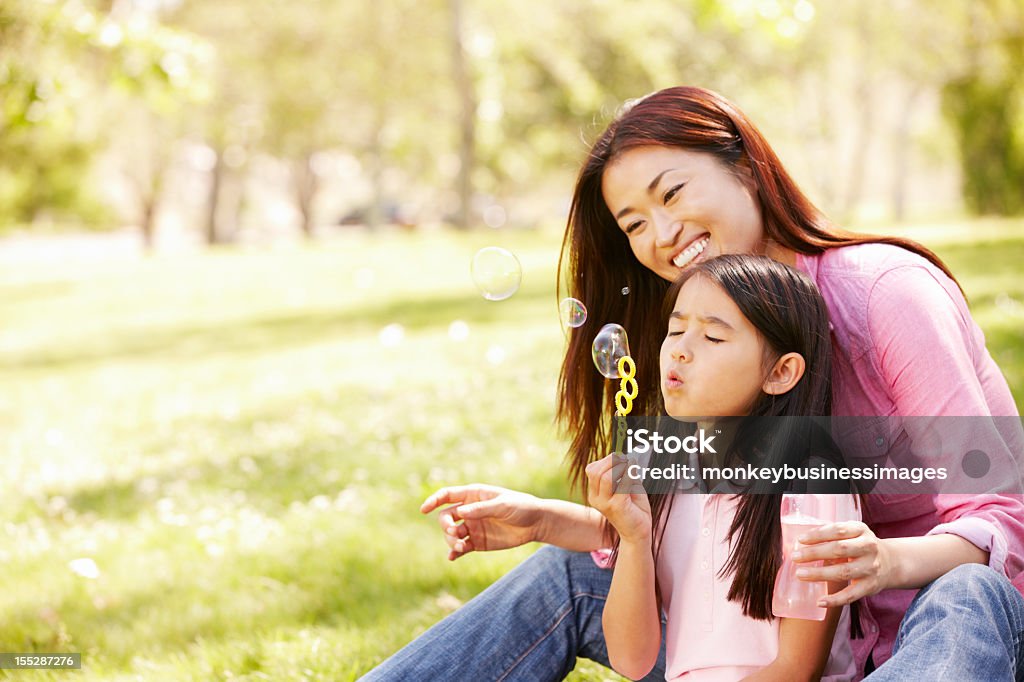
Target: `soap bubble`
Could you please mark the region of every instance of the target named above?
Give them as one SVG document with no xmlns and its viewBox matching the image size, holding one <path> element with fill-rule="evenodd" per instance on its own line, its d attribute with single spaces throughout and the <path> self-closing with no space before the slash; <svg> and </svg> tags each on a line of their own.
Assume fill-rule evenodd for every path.
<svg viewBox="0 0 1024 682">
<path fill-rule="evenodd" d="M 569 297 L 562 300 L 559 307 L 560 317 L 563 323 L 569 327 L 576 328 L 582 326 L 585 322 L 587 318 L 587 310 L 584 304 L 577 299 Z"/>
<path fill-rule="evenodd" d="M 471 264 L 471 274 L 475 284 L 485 299 L 496 301 L 507 299 L 518 291 L 522 276 L 521 266 L 517 258 L 508 250 L 498 247 L 486 247 L 481 249 L 473 256 Z"/>
<path fill-rule="evenodd" d="M 99 577 L 100 571 L 94 560 L 90 558 L 77 558 L 69 561 L 69 567 L 72 572 L 79 576 L 90 579 L 95 579 Z"/>
<path fill-rule="evenodd" d="M 470 331 L 468 324 L 461 320 L 455 320 L 449 325 L 448 332 L 449 338 L 455 341 L 464 341 L 468 338 Z"/>
<path fill-rule="evenodd" d="M 505 361 L 507 354 L 504 348 L 499 345 L 491 345 L 488 349 L 485 356 L 488 362 L 493 365 L 500 365 Z"/>
<path fill-rule="evenodd" d="M 630 288 L 628 286 L 621 288 L 621 294 L 624 295 L 628 295 L 630 292 Z"/>
<path fill-rule="evenodd" d="M 392 323 L 381 329 L 378 336 L 380 344 L 386 347 L 395 347 L 401 344 L 404 338 L 405 332 L 404 327 L 397 323 Z"/>
<path fill-rule="evenodd" d="M 595 338 L 592 347 L 593 360 L 600 373 L 607 378 L 612 379 L 620 378 L 618 370 L 618 363 L 620 358 L 629 355 L 628 339 L 625 329 L 619 325 L 612 322 L 603 326 Z"/>
</svg>

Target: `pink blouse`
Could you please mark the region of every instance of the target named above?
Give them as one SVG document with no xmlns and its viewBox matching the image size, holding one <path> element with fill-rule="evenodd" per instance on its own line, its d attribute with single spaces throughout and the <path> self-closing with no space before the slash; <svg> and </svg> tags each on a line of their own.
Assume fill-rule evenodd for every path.
<svg viewBox="0 0 1024 682">
<path fill-rule="evenodd" d="M 656 567 L 667 617 L 666 636 L 666 679 L 670 682 L 735 682 L 772 663 L 779 650 L 779 618 L 771 621 L 755 620 L 744 615 L 741 604 L 727 599 L 733 576 L 722 578 L 719 574 L 727 562 L 730 550 L 727 534 L 737 507 L 736 497 L 725 494 L 679 494 L 673 501 Z M 855 679 L 856 669 L 849 641 L 849 611 L 846 607 L 839 624 L 823 680 L 838 682 Z"/>
<path fill-rule="evenodd" d="M 869 440 L 887 445 L 900 436 L 900 416 L 1011 416 L 1019 414 L 1008 385 L 986 348 L 983 333 L 972 318 L 957 284 L 924 258 L 899 247 L 878 243 L 831 249 L 817 256 L 797 256 L 797 266 L 814 280 L 826 301 L 832 326 L 834 415 L 882 416 Z M 1018 589 L 1024 591 L 1024 503 L 1020 495 L 867 495 L 865 520 L 879 537 L 906 537 L 945 533 L 959 535 L 990 554 L 989 566 L 1010 578 Z M 889 659 L 900 622 L 917 590 L 887 590 L 861 601 L 860 618 L 865 638 L 851 640 L 859 671 L 872 651 L 876 667 Z"/>
</svg>

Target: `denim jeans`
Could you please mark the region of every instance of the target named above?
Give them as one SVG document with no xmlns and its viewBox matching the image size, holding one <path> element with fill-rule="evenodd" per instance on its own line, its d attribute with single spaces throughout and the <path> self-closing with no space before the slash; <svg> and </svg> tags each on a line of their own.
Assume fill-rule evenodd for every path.
<svg viewBox="0 0 1024 682">
<path fill-rule="evenodd" d="M 596 567 L 589 555 L 545 546 L 479 595 L 435 625 L 362 678 L 369 682 L 408 680 L 561 680 L 573 669 L 578 655 L 609 667 L 601 621 L 603 607 L 610 587 L 612 571 Z M 894 680 L 1024 680 L 1021 628 L 1024 621 L 1024 600 L 1004 576 L 985 566 L 965 564 L 920 590 L 901 624 L 893 656 L 867 678 L 871 682 Z M 665 654 L 664 637 L 657 664 L 644 681 L 664 680 Z"/>
<path fill-rule="evenodd" d="M 594 660 L 610 668 L 602 628 L 602 612 L 610 588 L 612 571 L 597 567 L 588 553 L 571 552 L 551 546 L 545 546 L 463 606 L 435 625 L 362 678 L 368 682 L 409 680 L 524 681 L 562 680 L 575 666 L 577 656 Z M 664 680 L 665 651 L 663 646 L 657 663 L 645 680 Z"/>
<path fill-rule="evenodd" d="M 901 622 L 891 658 L 866 677 L 867 682 L 884 682 L 914 679 L 934 681 L 1024 681 L 1024 598 L 1002 574 L 980 564 L 967 564 L 958 567 L 934 581 L 918 592 Z"/>
</svg>

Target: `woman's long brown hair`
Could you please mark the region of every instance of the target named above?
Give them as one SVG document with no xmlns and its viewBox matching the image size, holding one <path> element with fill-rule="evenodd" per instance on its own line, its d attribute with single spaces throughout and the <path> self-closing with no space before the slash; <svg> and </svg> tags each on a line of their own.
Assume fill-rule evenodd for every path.
<svg viewBox="0 0 1024 682">
<path fill-rule="evenodd" d="M 557 403 L 557 422 L 571 438 L 569 474 L 572 486 L 586 495 L 585 465 L 611 452 L 611 419 L 615 387 L 593 368 L 591 344 L 602 324 L 619 322 L 628 332 L 640 393 L 634 404 L 634 414 L 656 414 L 659 410 L 658 350 L 664 330 L 659 323 L 658 308 L 670 283 L 643 266 L 632 253 L 628 240 L 605 205 L 601 185 L 606 166 L 625 150 L 641 146 L 664 146 L 711 154 L 728 169 L 751 177 L 755 186 L 766 238 L 801 254 L 817 254 L 832 248 L 867 243 L 890 243 L 923 256 L 956 281 L 951 272 L 932 251 L 910 240 L 855 234 L 834 227 L 795 184 L 762 134 L 740 110 L 716 93 L 696 87 L 675 87 L 656 92 L 625 107 L 594 144 L 577 178 L 559 262 L 559 272 L 567 277 L 567 294 L 586 303 L 589 313 L 585 324 L 572 330 L 560 372 Z M 620 293 L 629 286 L 628 296 Z"/>
</svg>

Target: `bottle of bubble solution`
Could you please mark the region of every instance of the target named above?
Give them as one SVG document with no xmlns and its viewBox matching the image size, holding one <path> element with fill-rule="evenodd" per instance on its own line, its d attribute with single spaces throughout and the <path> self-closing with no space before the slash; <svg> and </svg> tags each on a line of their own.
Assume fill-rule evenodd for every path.
<svg viewBox="0 0 1024 682">
<path fill-rule="evenodd" d="M 796 618 L 822 621 L 826 615 L 826 609 L 817 605 L 818 601 L 827 595 L 827 584 L 823 582 L 809 582 L 798 579 L 794 573 L 800 567 L 818 567 L 822 565 L 821 561 L 798 564 L 791 559 L 792 553 L 801 547 L 798 537 L 833 520 L 835 509 L 827 509 L 831 496 L 821 496 L 813 494 L 802 494 L 784 493 L 780 513 L 782 537 L 783 562 L 776 579 L 772 607 L 773 615 L 777 617 Z"/>
</svg>

